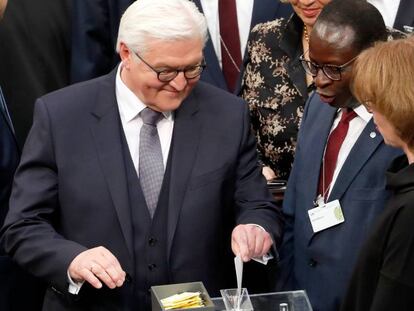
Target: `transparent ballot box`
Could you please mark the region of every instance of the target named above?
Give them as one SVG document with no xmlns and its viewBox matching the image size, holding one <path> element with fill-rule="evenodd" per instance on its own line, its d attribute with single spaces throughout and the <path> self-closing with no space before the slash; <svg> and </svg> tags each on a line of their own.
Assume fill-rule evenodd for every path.
<svg viewBox="0 0 414 311">
<path fill-rule="evenodd" d="M 279 292 L 260 294 L 249 294 L 253 310 L 258 311 L 313 311 L 307 295 L 304 290 L 299 290 L 297 291 L 293 291 Z M 218 298 L 213 298 L 211 299 L 214 304 L 217 311 L 225 311 L 226 309 L 224 302 L 222 297 Z"/>
</svg>

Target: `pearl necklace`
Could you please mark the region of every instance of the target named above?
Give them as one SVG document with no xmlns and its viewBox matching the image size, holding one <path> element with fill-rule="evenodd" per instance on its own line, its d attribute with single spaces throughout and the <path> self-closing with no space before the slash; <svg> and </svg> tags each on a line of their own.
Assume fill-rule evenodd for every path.
<svg viewBox="0 0 414 311">
<path fill-rule="evenodd" d="M 307 30 L 307 26 L 305 24 L 303 27 L 303 35 L 306 41 L 309 42 L 309 35 Z"/>
</svg>

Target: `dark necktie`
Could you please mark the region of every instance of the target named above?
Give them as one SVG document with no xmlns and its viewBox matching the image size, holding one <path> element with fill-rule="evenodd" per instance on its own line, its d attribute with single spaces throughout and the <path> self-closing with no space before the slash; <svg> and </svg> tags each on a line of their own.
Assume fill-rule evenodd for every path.
<svg viewBox="0 0 414 311">
<path fill-rule="evenodd" d="M 238 81 L 242 59 L 241 58 L 240 42 L 238 26 L 236 5 L 235 0 L 219 0 L 219 13 L 220 35 L 221 47 L 222 65 L 222 69 L 229 91 L 233 92 L 235 90 L 237 81 Z"/>
<path fill-rule="evenodd" d="M 325 201 L 330 188 L 338 157 L 339 151 L 344 140 L 347 134 L 349 126 L 349 122 L 357 115 L 353 109 L 342 108 L 342 115 L 340 120 L 337 126 L 331 133 L 328 139 L 324 156 L 321 168 L 319 180 L 319 192 L 323 197 Z"/>
<path fill-rule="evenodd" d="M 164 174 L 164 167 L 161 146 L 156 125 L 162 116 L 162 114 L 147 107 L 140 113 L 143 123 L 140 133 L 139 154 L 139 177 L 141 185 L 146 201 L 149 212 L 152 218 L 156 209 Z"/>
</svg>

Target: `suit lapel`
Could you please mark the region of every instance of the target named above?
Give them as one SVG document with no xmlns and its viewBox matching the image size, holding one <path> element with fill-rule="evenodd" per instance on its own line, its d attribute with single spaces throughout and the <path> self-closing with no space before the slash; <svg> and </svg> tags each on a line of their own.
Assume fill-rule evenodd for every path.
<svg viewBox="0 0 414 311">
<path fill-rule="evenodd" d="M 208 38 L 208 39 L 204 48 L 204 54 L 207 66 L 204 74 L 208 74 L 210 75 L 212 80 L 215 81 L 215 85 L 223 89 L 227 90 L 227 85 L 218 60 L 212 41 L 209 33 Z"/>
<path fill-rule="evenodd" d="M 214 80 L 214 85 L 227 91 L 227 85 L 219 63 L 209 31 L 208 32 L 208 38 L 205 46 L 203 50 L 204 55 L 207 66 L 203 72 L 201 78 L 204 81 L 212 83 Z M 204 14 L 202 6 L 200 0 L 192 0 L 198 8 L 200 12 Z"/>
<path fill-rule="evenodd" d="M 281 13 L 282 5 L 279 1 L 271 0 L 254 0 L 250 29 L 256 24 L 265 22 L 273 20 L 280 16 L 284 15 L 284 10 L 282 15 Z"/>
<path fill-rule="evenodd" d="M 0 114 L 7 125 L 10 129 L 13 134 L 14 134 L 14 129 L 12 123 L 7 107 L 6 102 L 3 95 L 1 87 L 0 88 Z"/>
<path fill-rule="evenodd" d="M 382 136 L 376 131 L 374 121 L 371 119 L 361 134 L 346 160 L 340 172 L 330 195 L 329 200 L 339 199 L 340 200 L 350 185 L 364 165 L 382 142 L 383 142 Z M 375 137 L 372 137 L 371 133 L 375 133 Z"/>
<path fill-rule="evenodd" d="M 198 101 L 195 88 L 192 93 L 182 104 L 179 109 L 175 112 L 174 129 L 172 141 L 171 170 L 168 216 L 167 239 L 167 255 L 169 260 L 171 251 L 172 243 L 176 229 L 179 217 L 191 172 L 193 167 L 197 152 L 199 141 L 200 130 L 201 126 L 198 113 Z"/>
<path fill-rule="evenodd" d="M 132 232 L 132 227 L 129 210 L 129 203 L 127 190 L 127 186 L 123 154 L 123 150 L 121 136 L 121 128 L 118 109 L 116 104 L 115 89 L 115 80 L 116 70 L 114 70 L 100 86 L 99 96 L 96 100 L 96 105 L 91 113 L 94 119 L 91 128 L 97 151 L 97 155 L 105 178 L 118 216 L 120 225 L 131 257 L 133 253 Z"/>
<path fill-rule="evenodd" d="M 252 15 L 250 29 L 252 28 L 252 25 L 256 25 L 256 24 L 265 22 L 274 19 L 276 14 L 274 13 L 278 10 L 269 10 L 268 8 L 272 6 L 274 6 L 274 4 L 267 5 L 263 2 L 269 3 L 269 0 L 254 0 Z M 279 7 L 280 3 L 277 3 L 278 8 Z M 271 0 L 272 2 L 275 0 Z"/>
</svg>

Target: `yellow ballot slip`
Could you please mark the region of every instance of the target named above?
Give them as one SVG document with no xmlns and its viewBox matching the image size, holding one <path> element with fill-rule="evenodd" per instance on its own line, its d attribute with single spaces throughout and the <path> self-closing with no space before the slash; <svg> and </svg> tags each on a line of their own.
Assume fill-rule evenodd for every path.
<svg viewBox="0 0 414 311">
<path fill-rule="evenodd" d="M 160 300 L 165 310 L 176 309 L 182 309 L 202 307 L 204 306 L 204 304 L 199 292 L 184 292 L 182 293 L 173 295 L 169 297 Z"/>
</svg>

